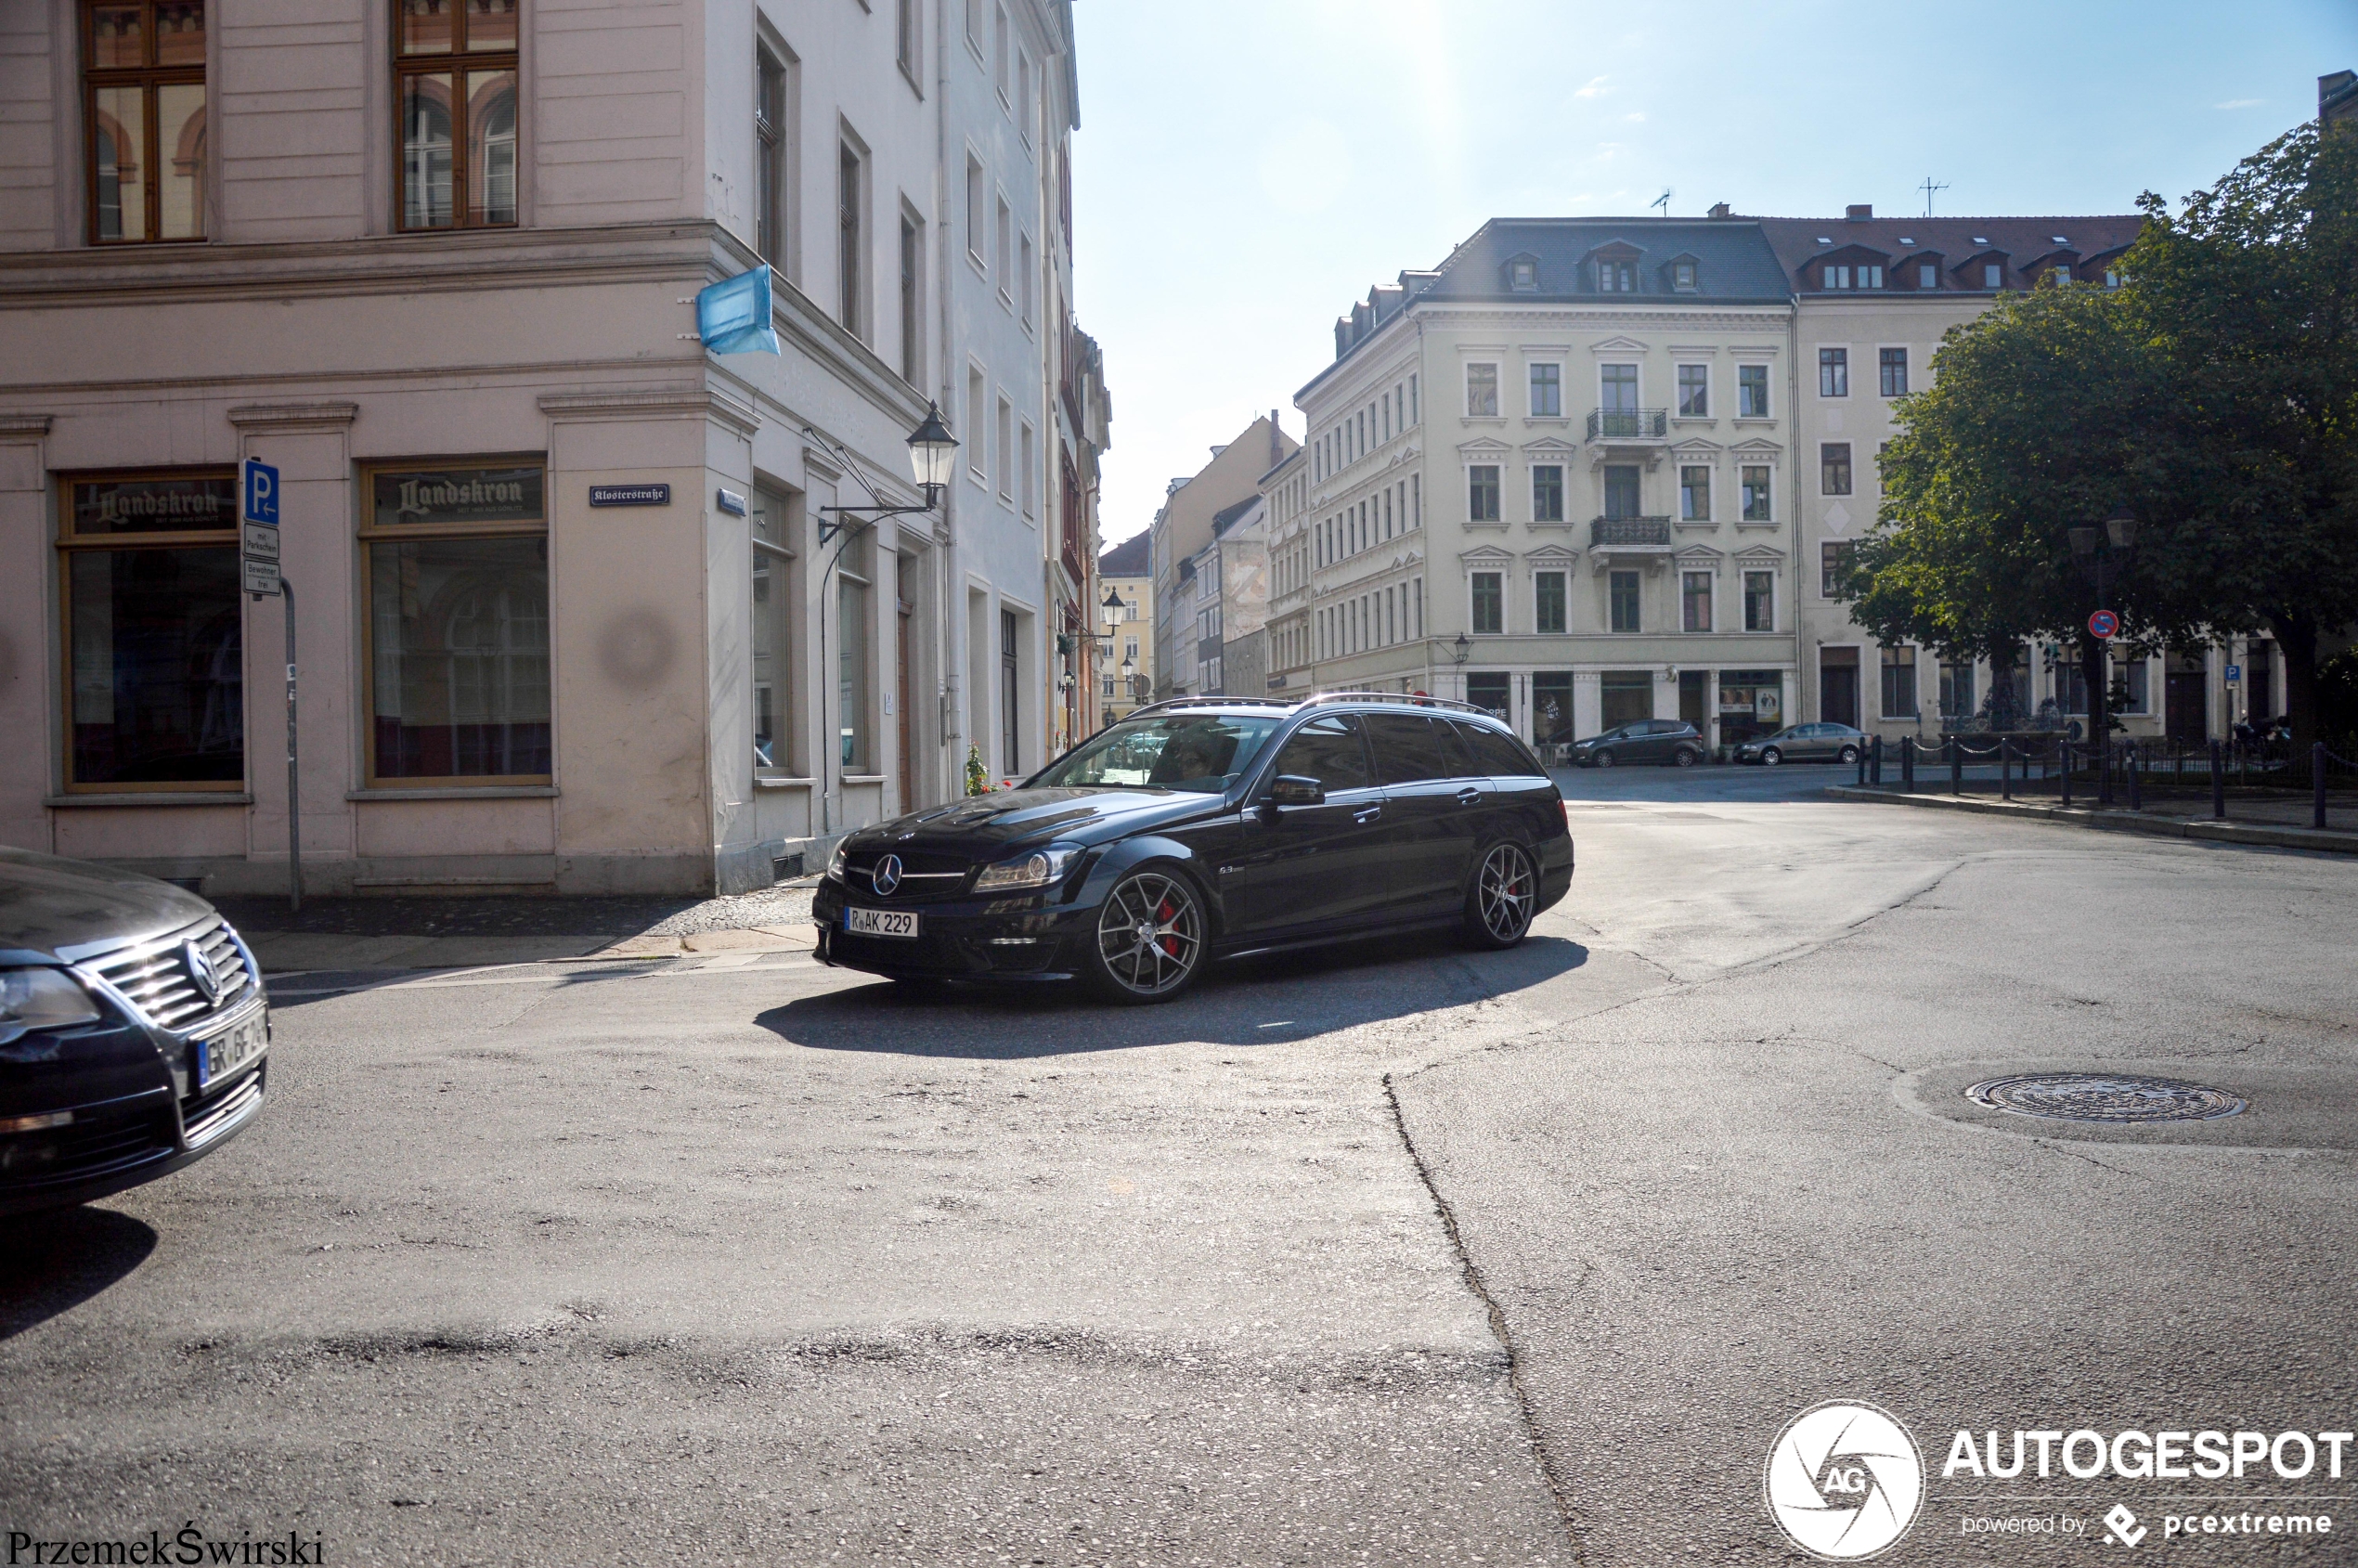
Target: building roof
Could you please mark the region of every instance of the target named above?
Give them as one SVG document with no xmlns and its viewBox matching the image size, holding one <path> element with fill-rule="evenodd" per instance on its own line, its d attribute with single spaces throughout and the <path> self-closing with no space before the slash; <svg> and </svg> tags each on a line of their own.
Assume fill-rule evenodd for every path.
<svg viewBox="0 0 2358 1568">
<path fill-rule="evenodd" d="M 1135 535 L 1107 549 L 1099 557 L 1098 571 L 1101 577 L 1143 577 L 1148 575 L 1151 563 L 1151 530 L 1143 530 Z"/>
<path fill-rule="evenodd" d="M 2116 254 L 2136 240 L 2144 220 L 2137 214 L 2102 215 L 1863 218 L 1757 218 L 1756 222 L 1791 277 L 1790 288 L 1798 292 L 1820 292 L 1822 281 L 1809 270 L 1813 262 L 1855 247 L 1888 257 L 1885 267 L 1897 267 L 1911 256 L 1937 257 L 1942 265 L 1945 290 L 1983 292 L 1977 274 L 1969 282 L 1957 270 L 1968 261 L 1994 252 L 2004 255 L 2008 287 L 2028 287 L 2035 280 L 2034 263 L 2053 264 L 2065 252 L 2079 263 Z M 1914 292 L 1887 272 L 1885 294 Z"/>
<path fill-rule="evenodd" d="M 1263 498 L 1257 492 L 1216 512 L 1211 521 L 1211 535 L 1214 539 L 1220 538 L 1230 526 L 1261 502 Z"/>
<path fill-rule="evenodd" d="M 1379 286 L 1336 322 L 1336 360 L 1301 390 L 1305 395 L 1390 320 L 1414 304 L 1428 301 L 1524 301 L 1551 305 L 1788 305 L 1793 292 L 1791 280 L 1755 221 L 1731 218 L 1580 217 L 1491 219 L 1431 271 L 1403 271 L 1396 285 Z M 1595 260 L 1629 260 L 1633 292 L 1605 292 Z M 1676 288 L 1673 262 L 1694 264 L 1694 288 Z"/>
</svg>

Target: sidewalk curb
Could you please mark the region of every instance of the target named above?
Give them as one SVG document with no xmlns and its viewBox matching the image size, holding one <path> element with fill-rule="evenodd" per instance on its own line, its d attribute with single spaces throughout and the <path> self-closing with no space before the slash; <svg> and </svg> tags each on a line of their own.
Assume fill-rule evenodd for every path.
<svg viewBox="0 0 2358 1568">
<path fill-rule="evenodd" d="M 2157 818 L 2131 812 L 2087 810 L 2041 804 L 1898 792 L 1890 786 L 1828 785 L 1823 793 L 1831 798 L 1877 802 L 2049 822 L 2063 825 L 2249 846 L 2282 848 L 2358 855 L 2358 834 L 2202 819 Z"/>
<path fill-rule="evenodd" d="M 531 964 L 708 957 L 726 952 L 811 952 L 816 946 L 815 927 L 774 925 L 694 933 L 685 936 L 636 936 L 615 940 L 595 934 L 544 938 L 397 938 L 280 933 L 266 930 L 246 934 L 265 975 L 369 969 L 393 973 Z"/>
</svg>

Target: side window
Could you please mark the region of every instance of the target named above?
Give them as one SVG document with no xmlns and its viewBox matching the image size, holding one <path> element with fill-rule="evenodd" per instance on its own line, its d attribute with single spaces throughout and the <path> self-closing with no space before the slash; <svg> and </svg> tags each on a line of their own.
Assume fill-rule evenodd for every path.
<svg viewBox="0 0 2358 1568">
<path fill-rule="evenodd" d="M 1378 782 L 1386 784 L 1403 784 L 1451 776 L 1451 770 L 1431 719 L 1419 715 L 1376 714 L 1364 719 L 1376 758 Z"/>
<path fill-rule="evenodd" d="M 1286 743 L 1276 764 L 1275 773 L 1318 779 L 1328 793 L 1367 787 L 1371 782 L 1356 719 L 1351 715 L 1327 715 L 1309 721 Z"/>
<path fill-rule="evenodd" d="M 1470 746 L 1477 768 L 1492 776 L 1522 776 L 1539 774 L 1544 771 L 1510 735 L 1485 726 L 1455 721 Z"/>
</svg>

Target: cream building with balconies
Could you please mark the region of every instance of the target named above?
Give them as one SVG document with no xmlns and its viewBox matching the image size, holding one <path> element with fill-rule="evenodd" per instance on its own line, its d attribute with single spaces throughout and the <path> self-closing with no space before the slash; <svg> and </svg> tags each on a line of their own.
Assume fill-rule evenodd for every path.
<svg viewBox="0 0 2358 1568">
<path fill-rule="evenodd" d="M 1756 222 L 1718 218 L 1494 220 L 1430 272 L 1405 272 L 1336 323 L 1336 361 L 1296 395 L 1310 432 L 1302 461 L 1272 476 L 1273 686 L 1418 690 L 1477 703 L 1542 744 L 1645 718 L 1689 719 L 1718 744 L 1781 723 L 1794 686 L 1791 286 Z"/>
</svg>

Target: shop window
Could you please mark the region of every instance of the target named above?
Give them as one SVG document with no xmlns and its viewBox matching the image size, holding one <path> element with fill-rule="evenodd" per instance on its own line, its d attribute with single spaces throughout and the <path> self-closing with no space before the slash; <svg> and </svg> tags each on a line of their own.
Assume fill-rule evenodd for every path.
<svg viewBox="0 0 2358 1568">
<path fill-rule="evenodd" d="M 1504 672 L 1471 672 L 1466 676 L 1466 700 L 1502 720 L 1509 720 L 1511 703 L 1511 677 Z"/>
<path fill-rule="evenodd" d="M 547 529 L 544 469 L 534 460 L 375 468 L 365 473 L 361 537 L 368 618 L 369 782 L 447 784 L 547 783 L 551 770 Z"/>
<path fill-rule="evenodd" d="M 1573 676 L 1568 672 L 1536 672 L 1531 677 L 1532 716 L 1531 736 L 1535 745 L 1542 745 L 1568 742 L 1574 739 Z"/>
<path fill-rule="evenodd" d="M 84 170 L 89 214 L 88 239 L 94 244 L 200 240 L 205 238 L 205 165 L 208 153 L 205 11 L 204 0 L 85 0 L 81 10 L 84 76 Z"/>
<path fill-rule="evenodd" d="M 752 503 L 751 649 L 753 696 L 753 761 L 757 771 L 790 775 L 797 771 L 793 729 L 796 611 L 799 603 L 790 501 L 783 496 L 757 489 Z"/>
<path fill-rule="evenodd" d="M 395 21 L 395 102 L 399 118 L 399 227 L 405 230 L 514 225 L 518 220 L 518 0 L 398 0 Z"/>
<path fill-rule="evenodd" d="M 65 482 L 60 547 L 65 608 L 63 635 L 70 688 L 66 781 L 68 790 L 237 789 L 244 781 L 241 624 L 235 474 L 227 470 L 81 476 Z"/>
</svg>

